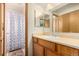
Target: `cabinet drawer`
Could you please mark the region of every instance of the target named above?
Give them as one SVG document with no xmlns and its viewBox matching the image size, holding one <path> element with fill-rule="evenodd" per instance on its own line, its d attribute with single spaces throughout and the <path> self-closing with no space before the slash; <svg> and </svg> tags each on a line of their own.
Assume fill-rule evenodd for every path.
<svg viewBox="0 0 79 59">
<path fill-rule="evenodd" d="M 43 46 L 52 50 L 53 51 L 55 51 L 55 43 L 51 43 L 51 42 L 40 39 L 38 40 L 38 44 L 39 44 Z"/>
<path fill-rule="evenodd" d="M 37 38 L 33 37 L 33 42 L 37 43 L 38 42 Z"/>
<path fill-rule="evenodd" d="M 57 51 L 60 55 L 65 56 L 78 56 L 78 50 L 73 48 L 62 45 L 57 45 Z"/>
</svg>

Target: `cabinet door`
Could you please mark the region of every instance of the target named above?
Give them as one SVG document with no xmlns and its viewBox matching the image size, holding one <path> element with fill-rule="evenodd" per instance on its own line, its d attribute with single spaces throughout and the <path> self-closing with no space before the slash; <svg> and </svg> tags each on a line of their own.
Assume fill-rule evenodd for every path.
<svg viewBox="0 0 79 59">
<path fill-rule="evenodd" d="M 34 48 L 33 52 L 34 56 L 44 56 L 44 48 L 38 44 L 34 43 Z"/>
<path fill-rule="evenodd" d="M 57 56 L 57 53 L 54 51 L 52 51 L 46 48 L 45 51 L 45 55 L 48 56 Z"/>
<path fill-rule="evenodd" d="M 71 47 L 62 46 L 62 55 L 69 56 L 78 56 L 78 50 L 77 49 L 69 48 Z"/>
<path fill-rule="evenodd" d="M 45 48 L 52 49 L 50 50 L 55 51 L 55 43 L 51 43 L 51 42 L 45 40 L 40 39 L 38 40 L 38 44 L 39 44 L 45 47 Z"/>
<path fill-rule="evenodd" d="M 61 45 L 57 45 L 57 51 L 60 55 L 65 56 L 78 56 L 78 50 L 73 48 Z"/>
<path fill-rule="evenodd" d="M 38 41 L 38 39 L 34 37 L 32 37 L 34 43 L 37 43 Z"/>
</svg>

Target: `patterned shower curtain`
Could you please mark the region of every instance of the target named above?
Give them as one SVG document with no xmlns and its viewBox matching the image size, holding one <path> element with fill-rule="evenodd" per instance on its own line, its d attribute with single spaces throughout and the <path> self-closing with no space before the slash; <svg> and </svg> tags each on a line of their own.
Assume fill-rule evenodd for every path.
<svg viewBox="0 0 79 59">
<path fill-rule="evenodd" d="M 15 50 L 20 48 L 24 48 L 25 44 L 25 24 L 24 15 L 20 13 L 14 12 L 16 11 L 11 11 L 10 13 L 9 11 L 8 17 L 9 15 L 9 20 L 7 21 L 11 22 L 9 24 L 10 29 L 9 34 L 9 38 L 7 38 L 7 46 L 8 44 L 7 50 L 10 51 Z M 8 35 L 8 34 L 7 33 L 7 35 Z"/>
</svg>

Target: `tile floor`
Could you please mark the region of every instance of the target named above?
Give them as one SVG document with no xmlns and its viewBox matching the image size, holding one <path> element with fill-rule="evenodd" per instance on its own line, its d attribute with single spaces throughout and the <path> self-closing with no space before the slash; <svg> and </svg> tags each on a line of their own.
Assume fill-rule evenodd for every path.
<svg viewBox="0 0 79 59">
<path fill-rule="evenodd" d="M 18 50 L 7 53 L 7 56 L 25 56 L 25 52 L 24 49 L 20 49 Z"/>
</svg>

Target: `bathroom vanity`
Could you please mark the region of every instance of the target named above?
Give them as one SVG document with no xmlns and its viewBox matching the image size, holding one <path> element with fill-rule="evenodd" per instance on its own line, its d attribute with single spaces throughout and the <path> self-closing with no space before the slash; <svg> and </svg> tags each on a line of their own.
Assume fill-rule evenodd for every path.
<svg viewBox="0 0 79 59">
<path fill-rule="evenodd" d="M 45 14 L 46 17 L 44 17 L 44 14 L 42 19 L 43 21 L 42 20 L 43 27 L 42 25 L 43 29 L 42 31 L 45 32 L 43 33 L 47 32 L 47 35 L 43 35 L 33 34 L 32 38 L 33 42 L 33 55 L 36 56 L 79 56 L 79 9 L 75 10 L 74 11 L 74 7 L 72 12 L 71 8 L 72 10 L 72 7 L 68 7 L 68 6 L 72 6 L 75 7 L 75 4 L 70 4 L 66 5 L 52 12 L 55 12 L 51 15 L 50 15 L 51 17 L 48 16 L 48 18 Z M 55 35 L 48 35 L 48 32 L 51 32 L 57 34 Z M 38 31 L 34 30 L 36 31 L 35 33 L 41 32 L 40 29 Z M 37 23 L 39 22 L 34 22 Z M 51 18 L 52 16 L 52 20 Z"/>
<path fill-rule="evenodd" d="M 33 35 L 32 40 L 33 38 L 33 55 L 36 56 L 79 56 L 79 39 L 76 39 L 64 37 L 57 37 L 53 36 L 39 35 Z"/>
</svg>

